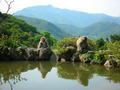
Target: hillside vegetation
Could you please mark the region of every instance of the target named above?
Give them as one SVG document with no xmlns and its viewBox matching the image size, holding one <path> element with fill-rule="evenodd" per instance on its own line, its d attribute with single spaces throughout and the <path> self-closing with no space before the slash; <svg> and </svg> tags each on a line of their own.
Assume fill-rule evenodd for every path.
<svg viewBox="0 0 120 90">
<path fill-rule="evenodd" d="M 45 20 L 33 18 L 22 16 L 17 16 L 17 18 L 24 20 L 29 24 L 35 26 L 37 30 L 37 31 L 42 32 L 46 31 L 49 32 L 55 37 L 59 39 L 66 37 L 72 36 L 65 31 L 66 30 L 61 29 L 52 23 Z"/>
<path fill-rule="evenodd" d="M 4 14 L 0 13 L 0 23 L 1 21 L 0 28 L 0 51 L 1 51 L 0 53 L 3 54 L 6 52 L 6 48 L 15 48 L 21 46 L 36 47 L 39 41 L 39 40 L 42 36 L 46 37 L 50 46 L 52 46 L 56 40 L 49 32 L 38 32 L 35 27 L 32 27 L 34 26 L 28 24 L 23 20 L 17 18 L 11 15 Z"/>
</svg>

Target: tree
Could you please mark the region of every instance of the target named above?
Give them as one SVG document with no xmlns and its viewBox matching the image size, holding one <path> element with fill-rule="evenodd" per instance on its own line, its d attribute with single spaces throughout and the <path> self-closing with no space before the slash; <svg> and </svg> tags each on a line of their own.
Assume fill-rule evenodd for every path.
<svg viewBox="0 0 120 90">
<path fill-rule="evenodd" d="M 11 8 L 11 4 L 15 1 L 13 0 L 9 2 L 6 0 L 4 0 L 8 7 L 6 13 L 7 14 Z"/>
<path fill-rule="evenodd" d="M 98 39 L 96 42 L 97 47 L 98 49 L 102 49 L 105 44 L 105 43 L 104 39 L 100 38 L 102 39 Z"/>
<path fill-rule="evenodd" d="M 8 14 L 9 10 L 10 11 L 12 3 L 15 1 L 13 0 L 9 1 L 5 0 L 4 1 L 7 5 L 7 11 L 4 13 Z M 0 24 L 4 23 L 2 22 L 7 18 L 7 14 L 1 21 L 0 19 Z M 1 3 L 1 2 L 0 1 L 0 3 Z"/>
<path fill-rule="evenodd" d="M 120 41 L 120 35 L 111 35 L 110 38 L 111 42 Z"/>
</svg>

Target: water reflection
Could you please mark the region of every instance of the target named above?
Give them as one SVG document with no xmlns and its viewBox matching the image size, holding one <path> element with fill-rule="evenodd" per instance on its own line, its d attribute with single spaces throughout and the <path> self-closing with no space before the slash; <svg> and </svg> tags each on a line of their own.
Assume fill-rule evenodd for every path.
<svg viewBox="0 0 120 90">
<path fill-rule="evenodd" d="M 86 64 L 74 63 L 66 63 L 58 65 L 58 73 L 60 77 L 67 79 L 77 80 L 79 83 L 85 86 L 88 86 L 89 78 L 90 80 L 93 76 L 93 73 L 92 72 Z"/>
<path fill-rule="evenodd" d="M 93 75 L 96 75 L 106 77 L 107 80 L 112 81 L 115 83 L 120 83 L 120 69 L 117 68 L 111 69 L 106 68 L 102 66 L 96 65 L 91 65 L 79 63 L 65 63 L 61 64 L 57 66 L 58 70 L 58 73 L 59 77 L 67 79 L 72 79 L 76 80 L 81 84 L 85 86 L 88 86 L 89 82 L 89 80 L 93 78 Z"/>
<path fill-rule="evenodd" d="M 6 83 L 10 83 L 9 84 L 11 88 L 11 90 L 12 90 L 12 86 L 17 83 L 19 82 L 26 81 L 27 81 L 27 79 L 22 77 L 21 75 L 23 72 L 27 72 L 29 70 L 33 70 L 37 68 L 40 73 L 41 73 L 41 76 L 44 80 L 47 76 L 48 72 L 52 72 L 51 71 L 53 67 L 57 68 L 57 73 L 58 77 L 66 80 L 74 80 L 79 81 L 77 82 L 81 84 L 79 85 L 88 86 L 89 84 L 89 80 L 95 77 L 93 76 L 96 75 L 103 77 L 106 77 L 106 81 L 107 80 L 111 81 L 115 83 L 120 83 L 120 70 L 118 69 L 109 69 L 102 66 L 95 65 L 91 65 L 78 63 L 72 63 L 68 62 L 64 63 L 58 63 L 45 61 L 41 62 L 26 62 L 22 61 L 20 62 L 0 62 L 0 84 L 2 85 Z M 12 82 L 12 83 L 10 82 L 11 80 Z"/>
<path fill-rule="evenodd" d="M 51 71 L 52 67 L 52 64 L 49 62 L 39 62 L 38 70 L 40 71 L 43 79 L 46 77 L 47 73 Z"/>
</svg>

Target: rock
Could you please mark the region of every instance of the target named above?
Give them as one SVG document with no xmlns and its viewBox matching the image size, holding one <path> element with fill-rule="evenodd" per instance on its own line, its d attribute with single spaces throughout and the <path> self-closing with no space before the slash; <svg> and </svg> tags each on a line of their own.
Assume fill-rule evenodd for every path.
<svg viewBox="0 0 120 90">
<path fill-rule="evenodd" d="M 71 61 L 72 57 L 76 51 L 76 48 L 72 46 L 69 46 L 65 48 L 64 52 L 62 52 L 62 53 L 58 55 L 58 61 L 61 61 L 62 58 L 66 60 L 67 61 Z"/>
<path fill-rule="evenodd" d="M 95 65 L 96 64 L 100 64 L 94 61 L 91 61 L 90 64 Z"/>
<path fill-rule="evenodd" d="M 80 62 L 80 60 L 79 56 L 73 56 L 72 59 L 73 62 Z"/>
<path fill-rule="evenodd" d="M 75 62 L 80 62 L 79 53 L 80 52 L 76 52 L 72 57 L 72 61 Z"/>
<path fill-rule="evenodd" d="M 90 49 L 89 48 L 87 40 L 88 38 L 84 36 L 81 36 L 81 38 L 80 36 L 76 42 L 77 50 L 79 52 L 86 52 Z"/>
<path fill-rule="evenodd" d="M 117 67 L 117 62 L 113 60 L 109 61 L 106 61 L 104 65 L 105 67 L 114 68 L 112 67 Z"/>
<path fill-rule="evenodd" d="M 38 52 L 39 56 L 38 54 L 39 58 L 38 56 L 39 60 L 50 60 L 51 56 L 53 53 L 51 49 L 49 48 L 40 48 Z"/>
<path fill-rule="evenodd" d="M 84 55 L 79 55 L 80 61 L 86 63 L 90 63 L 90 60 L 83 54 Z"/>
<path fill-rule="evenodd" d="M 27 48 L 26 52 L 27 54 L 26 58 L 25 56 L 26 60 L 33 60 L 31 61 L 35 60 L 38 60 L 38 54 L 37 49 L 33 48 Z"/>
</svg>

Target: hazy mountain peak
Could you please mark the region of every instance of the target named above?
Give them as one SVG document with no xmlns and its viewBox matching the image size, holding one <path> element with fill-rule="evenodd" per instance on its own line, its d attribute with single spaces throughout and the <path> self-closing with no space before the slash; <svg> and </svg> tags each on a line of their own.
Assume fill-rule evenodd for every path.
<svg viewBox="0 0 120 90">
<path fill-rule="evenodd" d="M 26 8 L 15 13 L 13 14 L 16 15 L 20 15 L 30 17 L 42 19 L 46 20 L 55 24 L 60 24 L 73 25 L 79 27 L 85 27 L 93 24 L 100 21 L 114 21 L 119 23 L 120 22 L 120 18 L 114 17 L 109 16 L 104 14 L 93 14 L 77 11 L 73 10 L 63 9 L 57 8 L 51 5 L 37 5 L 39 6 L 34 6 Z"/>
</svg>

